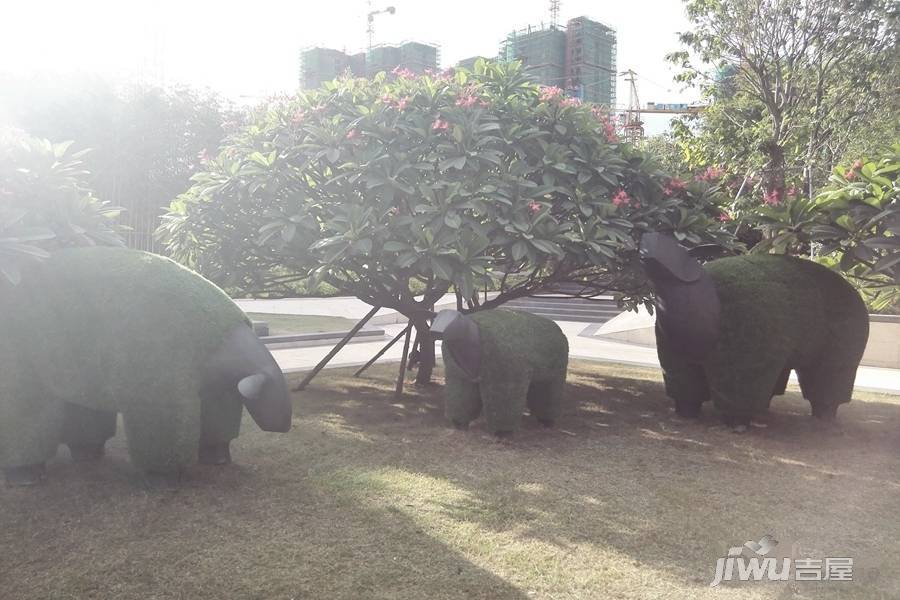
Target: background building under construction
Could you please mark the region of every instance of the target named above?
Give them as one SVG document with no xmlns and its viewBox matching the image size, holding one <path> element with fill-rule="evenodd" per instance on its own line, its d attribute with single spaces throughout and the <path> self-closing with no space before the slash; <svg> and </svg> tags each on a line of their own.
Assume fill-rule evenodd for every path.
<svg viewBox="0 0 900 600">
<path fill-rule="evenodd" d="M 564 28 L 552 23 L 548 26 L 533 27 L 511 32 L 500 45 L 499 59 L 503 61 L 521 60 L 534 80 L 540 84 L 564 88 L 570 96 L 577 97 L 584 101 L 610 107 L 615 107 L 616 69 L 616 33 L 611 27 L 583 16 L 569 20 Z"/>
</svg>

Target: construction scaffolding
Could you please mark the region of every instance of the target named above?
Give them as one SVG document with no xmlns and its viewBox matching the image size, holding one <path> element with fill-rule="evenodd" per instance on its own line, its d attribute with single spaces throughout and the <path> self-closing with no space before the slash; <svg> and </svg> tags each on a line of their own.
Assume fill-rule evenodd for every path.
<svg viewBox="0 0 900 600">
<path fill-rule="evenodd" d="M 300 55 L 300 74 L 299 81 L 301 89 L 306 90 L 315 89 L 321 86 L 324 82 L 333 80 L 345 73 L 348 69 L 353 74 L 359 76 L 365 76 L 364 54 L 350 56 L 342 51 L 326 48 L 314 47 L 301 50 Z"/>
<path fill-rule="evenodd" d="M 570 94 L 590 103 L 599 104 L 611 108 L 615 106 L 616 96 L 616 32 L 609 26 L 582 16 L 568 21 L 566 29 L 566 88 L 570 90 Z"/>
<path fill-rule="evenodd" d="M 398 45 L 386 44 L 374 46 L 367 51 L 351 54 L 335 49 L 314 47 L 301 50 L 299 79 L 301 90 L 316 89 L 323 83 L 339 77 L 347 72 L 359 77 L 371 76 L 382 71 L 390 72 L 398 67 L 407 69 L 418 74 L 424 73 L 427 69 L 438 70 L 440 63 L 440 49 L 436 45 L 412 41 L 407 41 Z"/>
<path fill-rule="evenodd" d="M 587 102 L 614 108 L 616 97 L 616 31 L 609 26 L 583 16 L 569 20 L 564 29 L 554 25 L 527 28 L 511 32 L 501 43 L 498 60 L 507 62 L 521 60 L 527 72 L 538 84 L 565 88 L 570 96 L 577 97 Z"/>
<path fill-rule="evenodd" d="M 564 87 L 566 79 L 566 34 L 562 29 L 542 26 L 538 27 L 530 27 L 510 33 L 500 45 L 499 60 L 507 62 L 522 61 L 526 71 L 535 82 L 542 85 Z"/>
</svg>

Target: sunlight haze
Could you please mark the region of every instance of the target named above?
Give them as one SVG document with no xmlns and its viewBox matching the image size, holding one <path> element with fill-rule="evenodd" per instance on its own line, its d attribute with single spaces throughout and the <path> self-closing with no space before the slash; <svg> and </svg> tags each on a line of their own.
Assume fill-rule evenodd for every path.
<svg viewBox="0 0 900 600">
<path fill-rule="evenodd" d="M 297 88 L 298 50 L 308 46 L 322 46 L 353 51 L 366 48 L 366 0 L 335 0 L 325 3 L 281 0 L 257 4 L 228 1 L 105 2 L 90 0 L 76 3 L 43 1 L 6 4 L 0 28 L 0 70 L 21 73 L 58 72 L 84 72 L 170 84 L 185 83 L 215 90 L 239 102 L 252 102 L 275 93 L 293 91 Z M 504 2 L 395 0 L 374 3 L 376 8 L 396 7 L 396 14 L 376 16 L 376 44 L 414 40 L 440 45 L 443 68 L 471 55 L 496 56 L 501 39 L 512 30 L 549 21 L 549 1 L 539 0 Z M 618 70 L 633 69 L 638 73 L 640 102 L 685 102 L 696 98 L 672 82 L 673 73 L 663 56 L 678 48 L 676 33 L 687 28 L 681 3 L 673 0 L 638 0 L 622 3 L 565 0 L 561 3 L 560 22 L 582 15 L 610 24 L 618 32 Z M 667 116 L 648 115 L 648 130 L 666 126 Z M 617 94 L 619 106 L 627 102 L 628 89 L 620 76 Z"/>
</svg>

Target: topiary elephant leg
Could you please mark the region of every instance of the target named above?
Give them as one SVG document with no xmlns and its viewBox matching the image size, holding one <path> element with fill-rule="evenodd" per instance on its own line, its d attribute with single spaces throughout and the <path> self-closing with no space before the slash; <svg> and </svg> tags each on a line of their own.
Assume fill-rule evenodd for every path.
<svg viewBox="0 0 900 600">
<path fill-rule="evenodd" d="M 696 363 L 689 362 L 682 356 L 670 348 L 665 336 L 657 327 L 657 354 L 662 368 L 666 393 L 675 403 L 675 410 L 679 416 L 687 418 L 699 418 L 702 404 L 708 400 L 710 396 L 708 383 L 703 366 Z"/>
<path fill-rule="evenodd" d="M 791 371 L 791 367 L 785 367 L 779 376 L 772 394 L 774 396 L 779 396 L 785 394 Z"/>
<path fill-rule="evenodd" d="M 552 427 L 562 413 L 562 403 L 565 385 L 565 377 L 548 381 L 532 382 L 528 389 L 527 396 L 527 404 L 530 414 L 546 427 Z"/>
<path fill-rule="evenodd" d="M 45 462 L 56 454 L 59 442 L 63 418 L 62 404 L 58 401 L 36 397 L 17 397 L 10 399 L 0 396 L 0 463 L 3 467 L 6 481 L 9 485 L 32 485 L 37 483 L 45 476 Z"/>
<path fill-rule="evenodd" d="M 837 366 L 821 364 L 814 367 L 797 369 L 798 378 L 803 396 L 810 402 L 813 416 L 824 419 L 834 419 L 839 405 L 850 401 L 854 385 L 857 368 L 856 366 Z"/>
<path fill-rule="evenodd" d="M 744 428 L 749 427 L 751 419 L 754 415 L 765 411 L 771 402 L 772 394 L 781 375 L 783 362 L 779 362 L 776 366 L 771 365 L 739 371 L 729 368 L 717 368 L 710 373 L 709 379 L 712 399 L 715 405 L 722 413 L 724 423 L 730 427 Z"/>
<path fill-rule="evenodd" d="M 130 456 L 135 465 L 149 474 L 176 475 L 196 458 L 201 434 L 201 401 L 191 386 L 172 387 L 175 392 L 170 396 L 150 402 L 132 402 L 122 411 Z"/>
<path fill-rule="evenodd" d="M 479 385 L 464 378 L 460 372 L 454 372 L 448 367 L 446 377 L 444 393 L 445 405 L 445 414 L 457 429 L 465 430 L 472 420 L 476 419 L 482 412 L 482 400 Z"/>
<path fill-rule="evenodd" d="M 480 384 L 483 410 L 488 430 L 499 436 L 506 436 L 517 430 L 527 403 L 527 398 L 530 382 L 530 373 L 510 373 L 506 372 L 506 377 L 483 380 Z"/>
<path fill-rule="evenodd" d="M 666 364 L 663 368 L 663 372 L 666 394 L 675 401 L 676 414 L 686 418 L 699 418 L 702 404 L 708 400 L 710 395 L 707 379 L 703 368 L 699 365 L 678 361 L 679 362 Z"/>
<path fill-rule="evenodd" d="M 117 412 L 92 409 L 70 403 L 64 403 L 61 442 L 68 446 L 73 460 L 80 461 L 97 460 L 103 456 L 106 441 L 116 434 Z"/>
<path fill-rule="evenodd" d="M 204 397 L 202 401 L 201 424 L 201 434 L 198 453 L 198 459 L 201 464 L 214 465 L 222 465 L 231 463 L 230 442 L 239 435 L 243 405 L 237 397 L 228 394 L 217 398 L 209 397 Z"/>
</svg>

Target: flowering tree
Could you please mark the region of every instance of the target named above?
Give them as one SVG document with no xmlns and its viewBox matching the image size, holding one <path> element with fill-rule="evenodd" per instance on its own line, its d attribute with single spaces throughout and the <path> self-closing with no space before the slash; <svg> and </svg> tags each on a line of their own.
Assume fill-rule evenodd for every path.
<svg viewBox="0 0 900 600">
<path fill-rule="evenodd" d="M 796 195 L 783 202 L 766 206 L 759 211 L 758 222 L 769 234 L 753 251 L 782 252 L 813 251 L 820 261 L 841 271 L 860 289 L 870 305 L 875 309 L 896 308 L 900 299 L 900 223 L 900 143 L 870 159 L 858 159 L 847 165 L 837 166 L 828 184 L 812 201 Z"/>
<path fill-rule="evenodd" d="M 173 255 L 223 284 L 254 292 L 287 293 L 287 284 L 306 278 L 323 281 L 370 304 L 396 309 L 413 321 L 422 347 L 419 382 L 429 379 L 434 350 L 428 336 L 428 317 L 435 301 L 452 288 L 463 310 L 485 309 L 564 281 L 580 281 L 593 290 L 617 290 L 631 306 L 650 297 L 634 250 L 643 230 L 667 230 L 688 243 L 730 240 L 715 221 L 719 213 L 702 182 L 676 186 L 644 156 L 618 141 L 605 113 L 564 97 L 558 88 L 538 88 L 523 75 L 520 65 L 478 62 L 475 71 L 417 77 L 405 72 L 331 82 L 318 91 L 277 101 L 259 110 L 254 123 L 232 139 L 195 179 L 195 185 L 173 203 L 160 232 Z M 478 293 L 489 289 L 498 292 L 492 299 Z"/>
<path fill-rule="evenodd" d="M 53 144 L 48 141 L 32 138 L 14 131 L 0 130 L 0 286 L 19 283 L 22 270 L 29 262 L 46 258 L 52 250 L 62 247 L 93 245 L 122 245 L 121 230 L 115 220 L 121 210 L 97 199 L 86 184 L 88 173 L 83 169 L 81 158 L 84 152 L 72 153 L 68 150 L 70 143 Z"/>
</svg>

